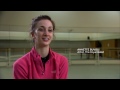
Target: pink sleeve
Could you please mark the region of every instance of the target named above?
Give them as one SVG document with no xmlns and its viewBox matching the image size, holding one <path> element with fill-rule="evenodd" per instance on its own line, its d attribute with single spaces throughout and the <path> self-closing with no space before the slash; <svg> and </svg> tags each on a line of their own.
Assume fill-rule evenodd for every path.
<svg viewBox="0 0 120 90">
<path fill-rule="evenodd" d="M 13 66 L 13 75 L 14 79 L 28 79 L 27 76 L 27 74 L 23 66 L 21 65 L 17 62 L 18 63 L 14 63 Z"/>
<path fill-rule="evenodd" d="M 68 77 L 68 68 L 69 66 L 67 58 L 63 57 L 64 58 L 61 58 L 60 64 L 60 68 L 59 79 L 67 79 Z"/>
</svg>

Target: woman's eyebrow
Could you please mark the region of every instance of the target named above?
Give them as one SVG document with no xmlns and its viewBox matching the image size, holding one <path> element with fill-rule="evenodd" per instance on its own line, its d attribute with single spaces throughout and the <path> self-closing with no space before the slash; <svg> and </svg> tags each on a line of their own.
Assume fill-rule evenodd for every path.
<svg viewBox="0 0 120 90">
<path fill-rule="evenodd" d="M 40 26 L 39 29 L 40 27 L 45 28 L 44 26 Z"/>
<path fill-rule="evenodd" d="M 51 26 L 47 28 L 53 29 L 53 27 Z M 46 27 L 43 26 L 38 27 L 41 28 L 41 27 L 44 28 Z"/>
</svg>

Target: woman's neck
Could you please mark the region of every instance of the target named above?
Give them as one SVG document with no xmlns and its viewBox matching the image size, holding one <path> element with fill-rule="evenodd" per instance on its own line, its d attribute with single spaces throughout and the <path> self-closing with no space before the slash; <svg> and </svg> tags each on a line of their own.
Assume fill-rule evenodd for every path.
<svg viewBox="0 0 120 90">
<path fill-rule="evenodd" d="M 38 55 L 39 53 L 42 58 L 46 57 L 49 53 L 49 46 L 41 47 L 39 47 L 35 46 L 35 48 L 38 53 Z"/>
</svg>

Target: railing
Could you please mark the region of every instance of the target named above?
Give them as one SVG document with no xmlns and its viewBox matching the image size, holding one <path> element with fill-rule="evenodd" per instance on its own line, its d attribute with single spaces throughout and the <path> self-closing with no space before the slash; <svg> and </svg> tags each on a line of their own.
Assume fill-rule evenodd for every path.
<svg viewBox="0 0 120 90">
<path fill-rule="evenodd" d="M 114 48 L 109 49 L 105 48 L 101 50 L 105 52 L 101 55 L 104 57 L 99 57 L 99 54 L 98 53 L 92 54 L 94 53 L 89 54 L 81 53 L 77 53 L 77 48 L 55 48 L 51 49 L 67 57 L 69 61 L 70 64 L 72 64 L 72 62 L 76 62 L 76 64 L 79 63 L 75 61 L 84 62 L 86 62 L 87 61 L 91 63 L 92 62 L 94 62 L 94 65 L 97 61 L 97 63 L 102 60 L 102 61 L 106 60 L 110 62 L 112 60 L 116 61 L 116 60 L 120 61 L 120 59 L 118 51 L 120 52 L 120 48 L 116 48 L 112 49 Z M 27 49 L 23 48 L 19 49 L 21 48 L 1 48 L 0 51 L 0 63 L 6 62 L 4 63 L 6 63 L 5 65 L 11 66 L 13 62 L 22 56 L 26 53 L 30 51 L 32 49 L 28 48 Z"/>
</svg>

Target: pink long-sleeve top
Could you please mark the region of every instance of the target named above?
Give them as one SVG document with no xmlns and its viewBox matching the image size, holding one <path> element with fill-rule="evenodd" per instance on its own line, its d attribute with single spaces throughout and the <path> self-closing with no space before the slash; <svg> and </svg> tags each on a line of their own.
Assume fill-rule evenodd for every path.
<svg viewBox="0 0 120 90">
<path fill-rule="evenodd" d="M 13 71 L 14 79 L 67 79 L 68 75 L 68 59 L 64 56 L 53 51 L 51 50 L 53 49 L 49 49 L 49 60 L 45 63 L 45 67 L 44 67 L 42 62 L 41 57 L 36 51 L 34 47 L 33 47 L 30 52 L 29 52 L 17 60 L 13 63 Z"/>
</svg>

